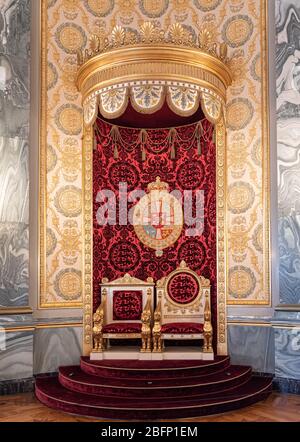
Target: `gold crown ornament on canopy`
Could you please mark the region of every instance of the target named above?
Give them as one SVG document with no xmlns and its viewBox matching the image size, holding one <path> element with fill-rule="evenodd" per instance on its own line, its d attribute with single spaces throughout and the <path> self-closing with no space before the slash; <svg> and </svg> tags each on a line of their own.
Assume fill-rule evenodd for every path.
<svg viewBox="0 0 300 442">
<path fill-rule="evenodd" d="M 179 23 L 175 23 L 166 30 L 157 27 L 151 22 L 144 22 L 140 27 L 138 33 L 134 33 L 118 25 L 113 28 L 110 38 L 106 36 L 94 34 L 90 37 L 89 45 L 89 49 L 81 50 L 78 51 L 78 65 L 82 65 L 91 58 L 101 53 L 107 52 L 122 47 L 140 45 L 155 45 L 159 44 L 177 46 L 183 46 L 196 48 L 213 55 L 226 63 L 228 62 L 227 53 L 227 46 L 224 42 L 219 45 L 212 41 L 212 35 L 208 29 L 201 30 L 198 35 L 198 44 L 196 41 L 193 33 L 190 32 Z"/>
<path fill-rule="evenodd" d="M 227 87 L 232 83 L 232 75 L 228 65 L 227 47 L 225 43 L 218 44 L 213 41 L 211 33 L 205 28 L 200 31 L 197 38 L 179 23 L 175 23 L 165 30 L 150 22 L 144 22 L 136 32 L 116 25 L 110 35 L 94 34 L 90 37 L 89 48 L 78 52 L 78 64 L 77 85 L 83 97 L 84 121 L 87 126 L 92 125 L 97 117 L 99 108 L 102 116 L 112 119 L 117 118 L 124 113 L 130 100 L 134 110 L 142 113 L 151 114 L 159 110 L 166 101 L 172 112 L 182 116 L 190 116 L 198 110 L 200 102 L 205 115 L 213 124 L 217 123 L 223 115 Z"/>
</svg>

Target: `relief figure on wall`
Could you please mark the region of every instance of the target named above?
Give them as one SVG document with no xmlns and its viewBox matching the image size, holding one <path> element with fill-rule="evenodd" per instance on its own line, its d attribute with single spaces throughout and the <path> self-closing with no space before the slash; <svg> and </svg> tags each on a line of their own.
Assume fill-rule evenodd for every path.
<svg viewBox="0 0 300 442">
<path fill-rule="evenodd" d="M 30 26 L 30 1 L 18 0 L 0 0 L 0 102 L 0 136 L 11 138 L 18 137 L 24 138 L 28 137 L 29 88 L 29 71 L 28 58 L 30 55 L 30 50 L 28 38 Z"/>
<path fill-rule="evenodd" d="M 276 3 L 277 7 L 276 16 L 277 39 L 276 56 L 276 68 L 277 78 L 276 82 L 277 102 L 277 128 L 278 150 L 278 205 L 279 213 L 278 224 L 279 246 L 279 272 L 280 302 L 284 304 L 298 304 L 300 300 L 300 178 L 300 64 L 300 9 L 299 0 L 281 0 Z"/>
<path fill-rule="evenodd" d="M 277 109 L 280 109 L 281 105 L 285 103 L 291 103 L 295 105 L 300 105 L 300 50 L 295 49 L 293 54 L 289 56 L 284 65 L 281 73 L 277 81 Z"/>
</svg>

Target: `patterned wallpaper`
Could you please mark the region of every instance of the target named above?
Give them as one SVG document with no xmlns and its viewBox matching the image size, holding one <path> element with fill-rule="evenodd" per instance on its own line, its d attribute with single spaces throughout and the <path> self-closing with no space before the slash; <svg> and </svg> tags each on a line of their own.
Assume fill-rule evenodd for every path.
<svg viewBox="0 0 300 442">
<path fill-rule="evenodd" d="M 41 307 L 76 306 L 81 303 L 81 229 L 82 225 L 81 208 L 81 100 L 74 83 L 76 72 L 76 50 L 85 47 L 91 32 L 96 32 L 101 28 L 108 32 L 117 24 L 130 28 L 134 34 L 137 25 L 146 20 L 154 21 L 164 28 L 177 21 L 196 34 L 203 25 L 209 28 L 216 40 L 227 42 L 232 58 L 231 65 L 234 75 L 234 82 L 228 94 L 228 188 L 229 248 L 228 252 L 229 272 L 229 285 L 228 302 L 234 304 L 269 304 L 268 195 L 268 146 L 266 105 L 267 101 L 266 71 L 265 0 L 93 0 L 41 0 L 44 7 L 43 38 L 44 46 L 43 75 L 45 86 L 42 96 L 44 110 L 42 120 L 42 160 L 44 155 L 47 174 L 41 173 L 43 190 L 42 195 L 42 231 L 45 235 L 46 252 L 41 261 Z"/>
<path fill-rule="evenodd" d="M 0 308 L 16 308 L 28 306 L 29 264 L 29 209 L 29 183 L 28 160 L 29 152 L 28 139 L 29 135 L 30 81 L 29 73 L 30 63 L 30 0 L 1 0 L 0 5 L 0 144 Z"/>
<path fill-rule="evenodd" d="M 283 0 L 276 3 L 276 20 L 277 38 L 276 67 L 277 81 L 276 85 L 277 93 L 277 120 L 278 158 L 278 190 L 279 222 L 280 280 L 280 303 L 289 304 L 300 304 L 300 206 L 300 81 L 300 5 L 298 0 Z"/>
</svg>

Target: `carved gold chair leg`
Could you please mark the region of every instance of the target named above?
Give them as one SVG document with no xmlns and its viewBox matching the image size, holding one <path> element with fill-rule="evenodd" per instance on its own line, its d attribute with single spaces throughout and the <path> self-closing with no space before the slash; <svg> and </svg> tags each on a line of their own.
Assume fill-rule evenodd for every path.
<svg viewBox="0 0 300 442">
<path fill-rule="evenodd" d="M 98 334 L 96 335 L 94 335 L 94 342 L 93 340 L 94 344 L 93 349 L 96 351 L 100 351 L 100 353 L 103 349 L 103 342 L 102 335 Z"/>
<path fill-rule="evenodd" d="M 142 347 L 140 351 L 143 352 L 151 352 L 151 301 L 152 293 L 151 289 L 147 289 L 147 302 L 144 309 L 141 317 L 142 325 L 141 333 L 142 341 Z"/>
<path fill-rule="evenodd" d="M 93 343 L 93 350 L 98 351 L 99 346 L 99 342 L 97 338 L 95 337 L 94 336 Z"/>
<path fill-rule="evenodd" d="M 92 331 L 93 335 L 93 350 L 96 351 L 101 352 L 104 350 L 103 337 L 103 329 L 105 313 L 105 307 L 107 291 L 104 289 L 102 293 L 102 295 L 103 299 L 101 304 L 97 309 L 93 316 L 93 327 Z"/>
<path fill-rule="evenodd" d="M 163 348 L 164 347 L 163 342 L 161 338 L 161 334 L 158 339 L 158 352 L 162 352 Z"/>
<path fill-rule="evenodd" d="M 104 341 L 103 336 L 101 336 L 100 341 L 100 350 L 103 351 L 104 349 Z"/>
<path fill-rule="evenodd" d="M 161 334 L 159 333 L 154 333 L 153 336 L 153 352 L 157 353 L 158 352 L 162 352 L 162 345 Z"/>
<path fill-rule="evenodd" d="M 157 341 L 155 336 L 152 337 L 153 345 L 153 352 L 156 352 L 157 350 Z"/>
<path fill-rule="evenodd" d="M 142 347 L 140 351 L 143 352 L 151 352 L 151 335 L 147 333 L 148 334 L 142 334 Z"/>
<path fill-rule="evenodd" d="M 204 333 L 204 341 L 203 352 L 204 352 L 208 353 L 213 352 L 212 343 L 212 333 L 210 332 L 206 332 L 208 333 Z"/>
<path fill-rule="evenodd" d="M 158 300 L 158 304 L 154 313 L 154 324 L 152 330 L 153 348 L 153 352 L 162 352 L 162 348 L 161 329 L 161 294 L 159 291 Z"/>
</svg>

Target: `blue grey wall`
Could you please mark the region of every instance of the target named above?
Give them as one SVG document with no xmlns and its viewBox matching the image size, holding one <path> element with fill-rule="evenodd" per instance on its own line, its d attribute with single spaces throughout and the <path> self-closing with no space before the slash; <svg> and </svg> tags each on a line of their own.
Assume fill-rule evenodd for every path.
<svg viewBox="0 0 300 442">
<path fill-rule="evenodd" d="M 276 0 L 276 82 L 277 112 L 277 147 L 278 201 L 278 233 L 279 255 L 279 305 L 276 310 L 273 322 L 275 341 L 275 375 L 280 379 L 286 378 L 290 384 L 289 391 L 300 392 L 300 4 L 299 0 Z"/>
<path fill-rule="evenodd" d="M 40 66 L 39 27 L 39 0 L 0 0 L 0 7 L 0 394 L 14 393 L 32 390 L 34 374 L 54 372 L 61 365 L 79 364 L 82 339 L 82 310 L 38 310 L 38 222 L 38 184 L 39 124 L 38 120 L 39 106 L 39 76 Z M 29 207 L 29 169 L 30 171 L 30 210 Z M 30 262 L 29 259 L 29 229 L 30 231 Z M 29 263 L 31 272 L 29 285 Z"/>
<path fill-rule="evenodd" d="M 28 305 L 28 297 L 29 239 L 29 178 L 28 165 L 29 149 L 28 145 L 29 135 L 30 85 L 30 0 L 5 0 L 0 7 L 0 148 L 0 307 L 19 307 Z"/>
</svg>

